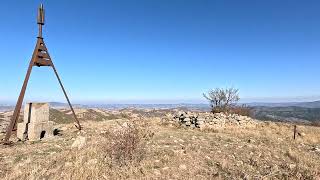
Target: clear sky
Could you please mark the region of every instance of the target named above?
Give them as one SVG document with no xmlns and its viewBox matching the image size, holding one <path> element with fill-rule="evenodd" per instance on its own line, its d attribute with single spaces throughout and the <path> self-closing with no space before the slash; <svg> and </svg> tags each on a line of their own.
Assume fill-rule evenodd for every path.
<svg viewBox="0 0 320 180">
<path fill-rule="evenodd" d="M 53 0 L 44 2 L 46 13 L 46 24 L 44 28 L 44 39 L 55 64 L 72 101 L 76 103 L 90 102 L 109 103 L 121 102 L 128 103 L 203 102 L 202 93 L 212 88 L 232 86 L 240 89 L 240 95 L 246 100 L 255 101 L 286 100 L 320 100 L 320 1 L 315 0 L 200 0 Z M 15 102 L 19 92 L 35 45 L 37 33 L 36 14 L 40 1 L 11 0 L 0 2 L 0 102 Z M 34 67 L 26 95 L 26 100 L 49 101 L 64 101 L 63 95 L 51 69 L 44 67 Z"/>
</svg>

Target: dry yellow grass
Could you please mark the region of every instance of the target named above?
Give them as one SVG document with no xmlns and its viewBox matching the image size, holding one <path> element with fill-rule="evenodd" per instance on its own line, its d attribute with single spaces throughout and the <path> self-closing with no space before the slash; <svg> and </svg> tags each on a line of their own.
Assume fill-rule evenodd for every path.
<svg viewBox="0 0 320 180">
<path fill-rule="evenodd" d="M 28 142 L 19 142 L 10 147 L 0 145 L 0 179 L 241 179 L 320 179 L 320 153 L 315 148 L 320 146 L 320 128 L 303 126 L 298 127 L 299 131 L 305 133 L 295 141 L 292 140 L 292 125 L 281 123 L 261 123 L 255 128 L 231 128 L 202 131 L 162 125 L 159 120 L 149 119 L 149 126 L 143 126 L 155 134 L 150 140 L 145 140 L 144 153 L 142 161 L 130 161 L 127 165 L 122 166 L 112 163 L 106 148 L 112 142 L 105 136 L 106 130 L 117 128 L 126 120 L 91 122 L 84 122 L 84 131 L 79 133 L 71 124 L 61 125 L 63 130 L 62 135 L 55 138 L 32 143 Z M 81 135 L 87 138 L 87 143 L 82 149 L 70 148 L 76 137 Z"/>
</svg>

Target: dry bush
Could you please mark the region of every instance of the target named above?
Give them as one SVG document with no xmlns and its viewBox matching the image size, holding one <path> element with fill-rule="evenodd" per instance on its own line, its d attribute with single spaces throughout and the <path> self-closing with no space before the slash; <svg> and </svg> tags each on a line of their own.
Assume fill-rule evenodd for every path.
<svg viewBox="0 0 320 180">
<path fill-rule="evenodd" d="M 316 120 L 318 121 L 314 121 L 310 124 L 313 126 L 320 127 L 320 120 Z"/>
<path fill-rule="evenodd" d="M 225 108 L 217 107 L 212 107 L 212 113 L 219 113 L 226 112 L 226 109 Z"/>
<path fill-rule="evenodd" d="M 251 116 L 251 110 L 248 106 L 244 105 L 240 106 L 235 106 L 229 109 L 229 113 L 236 114 L 244 116 Z"/>
<path fill-rule="evenodd" d="M 234 88 L 216 88 L 212 90 L 211 90 L 206 94 L 204 93 L 203 95 L 209 102 L 212 108 L 213 111 L 215 107 L 216 108 L 221 110 L 225 110 L 235 105 L 240 99 L 239 94 L 239 90 Z"/>
<path fill-rule="evenodd" d="M 213 107 L 212 109 L 212 113 L 221 113 L 232 114 L 236 114 L 244 116 L 251 116 L 251 110 L 248 106 L 244 105 L 240 106 L 234 106 L 226 108 L 224 106 L 223 108 L 219 107 Z"/>
<path fill-rule="evenodd" d="M 133 122 L 121 124 L 119 128 L 112 130 L 107 131 L 104 135 L 107 138 L 109 143 L 104 146 L 106 154 L 107 159 L 111 160 L 111 164 L 115 164 L 119 166 L 126 166 L 132 163 L 138 163 L 144 158 L 146 147 L 146 143 L 155 135 L 151 131 L 147 129 L 147 123 L 144 121 L 133 121 Z"/>
<path fill-rule="evenodd" d="M 245 116 L 250 116 L 250 107 L 249 109 L 246 105 L 238 106 L 237 104 L 240 99 L 239 94 L 239 90 L 234 88 L 215 88 L 217 89 L 210 90 L 207 94 L 203 94 L 203 95 L 209 102 L 211 106 L 213 114 L 214 113 L 221 113 L 221 112 L 229 114 L 237 114 Z"/>
</svg>

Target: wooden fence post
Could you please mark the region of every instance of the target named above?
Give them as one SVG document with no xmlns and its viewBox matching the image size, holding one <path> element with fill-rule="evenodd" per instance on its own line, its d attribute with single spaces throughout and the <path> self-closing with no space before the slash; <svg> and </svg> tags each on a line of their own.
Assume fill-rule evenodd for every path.
<svg viewBox="0 0 320 180">
<path fill-rule="evenodd" d="M 293 135 L 294 141 L 296 139 L 297 127 L 297 125 L 294 125 L 294 137 Z"/>
</svg>

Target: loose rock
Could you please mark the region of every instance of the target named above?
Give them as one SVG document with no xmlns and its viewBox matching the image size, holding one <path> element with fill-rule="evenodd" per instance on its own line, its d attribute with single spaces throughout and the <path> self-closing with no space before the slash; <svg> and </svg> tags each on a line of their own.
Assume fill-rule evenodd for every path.
<svg viewBox="0 0 320 180">
<path fill-rule="evenodd" d="M 86 137 L 80 136 L 78 136 L 74 142 L 71 147 L 74 148 L 78 148 L 79 149 L 83 148 L 86 144 Z"/>
</svg>

